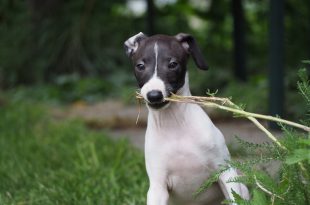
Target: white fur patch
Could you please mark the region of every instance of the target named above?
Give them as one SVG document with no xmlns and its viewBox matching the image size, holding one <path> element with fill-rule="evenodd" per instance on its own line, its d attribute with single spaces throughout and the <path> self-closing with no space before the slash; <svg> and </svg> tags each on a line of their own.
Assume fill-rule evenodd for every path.
<svg viewBox="0 0 310 205">
<path fill-rule="evenodd" d="M 141 89 L 141 93 L 143 97 L 147 102 L 147 93 L 153 90 L 157 90 L 161 91 L 164 97 L 167 97 L 167 95 L 164 82 L 161 79 L 154 75 L 146 84 L 145 83 Z"/>
<path fill-rule="evenodd" d="M 154 46 L 155 59 L 155 63 L 154 76 L 157 76 L 158 62 L 158 48 L 157 41 Z"/>
<path fill-rule="evenodd" d="M 157 90 L 161 91 L 164 97 L 167 97 L 167 94 L 164 82 L 159 78 L 157 74 L 158 60 L 158 46 L 157 41 L 154 46 L 155 62 L 154 73 L 151 79 L 145 84 L 143 86 L 141 89 L 141 93 L 143 97 L 146 101 L 148 101 L 147 97 L 147 93 L 153 90 Z"/>
</svg>

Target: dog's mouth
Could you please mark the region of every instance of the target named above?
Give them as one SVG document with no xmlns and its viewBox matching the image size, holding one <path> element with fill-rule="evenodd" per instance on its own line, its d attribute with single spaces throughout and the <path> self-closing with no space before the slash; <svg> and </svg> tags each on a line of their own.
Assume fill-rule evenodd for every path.
<svg viewBox="0 0 310 205">
<path fill-rule="evenodd" d="M 162 101 L 164 102 L 152 103 L 148 102 L 148 106 L 152 108 L 157 110 L 162 108 L 169 104 L 169 101 Z"/>
</svg>

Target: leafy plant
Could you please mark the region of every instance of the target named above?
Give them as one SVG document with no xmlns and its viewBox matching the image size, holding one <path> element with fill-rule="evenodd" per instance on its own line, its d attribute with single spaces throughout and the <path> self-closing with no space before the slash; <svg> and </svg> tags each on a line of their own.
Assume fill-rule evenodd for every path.
<svg viewBox="0 0 310 205">
<path fill-rule="evenodd" d="M 265 205 L 269 204 L 276 205 L 306 205 L 310 203 L 310 128 L 306 126 L 298 127 L 305 130 L 301 131 L 292 128 L 293 124 L 288 125 L 288 122 L 280 122 L 284 136 L 280 139 L 275 139 L 269 131 L 265 129 L 265 132 L 269 138 L 273 140 L 272 142 L 267 142 L 263 144 L 257 144 L 244 141 L 238 138 L 239 143 L 251 153 L 259 153 L 259 155 L 253 155 L 249 158 L 243 161 L 232 160 L 220 170 L 212 175 L 212 177 L 204 183 L 198 194 L 209 187 L 213 182 L 217 181 L 220 174 L 231 167 L 233 167 L 241 171 L 243 175 L 228 181 L 231 182 L 239 182 L 247 184 L 251 189 L 251 200 L 244 200 L 238 194 L 234 192 L 234 202 L 241 205 L 245 204 L 254 205 Z M 310 105 L 310 82 L 305 68 L 298 72 L 301 80 L 298 84 L 298 89 L 305 100 L 309 111 Z M 274 177 L 267 171 L 258 168 L 263 164 L 273 164 L 278 163 L 279 167 Z M 301 121 L 309 125 L 309 115 L 306 115 L 306 120 Z M 277 120 L 267 117 L 266 120 Z M 245 114 L 243 115 L 249 118 L 249 115 Z"/>
</svg>

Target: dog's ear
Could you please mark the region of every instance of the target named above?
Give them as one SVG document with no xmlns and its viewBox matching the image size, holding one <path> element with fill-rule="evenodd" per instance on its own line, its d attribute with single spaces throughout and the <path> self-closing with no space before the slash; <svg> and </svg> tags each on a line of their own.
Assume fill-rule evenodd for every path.
<svg viewBox="0 0 310 205">
<path fill-rule="evenodd" d="M 203 70 L 208 70 L 208 66 L 204 59 L 204 58 L 195 40 L 191 35 L 183 33 L 180 33 L 175 36 L 175 37 L 182 45 L 185 50 L 190 54 L 191 54 L 197 67 Z"/>
<path fill-rule="evenodd" d="M 131 37 L 127 40 L 124 43 L 124 45 L 125 51 L 128 57 L 132 57 L 132 56 L 137 50 L 139 46 L 139 44 L 142 40 L 146 38 L 147 36 L 145 35 L 141 32 Z"/>
</svg>

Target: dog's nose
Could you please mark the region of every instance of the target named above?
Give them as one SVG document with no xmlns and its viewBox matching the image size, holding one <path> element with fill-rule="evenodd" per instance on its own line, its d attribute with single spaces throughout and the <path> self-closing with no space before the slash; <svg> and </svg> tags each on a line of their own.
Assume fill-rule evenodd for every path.
<svg viewBox="0 0 310 205">
<path fill-rule="evenodd" d="M 147 98 L 150 103 L 159 103 L 163 101 L 163 95 L 161 91 L 157 90 L 153 90 L 147 93 Z"/>
</svg>

